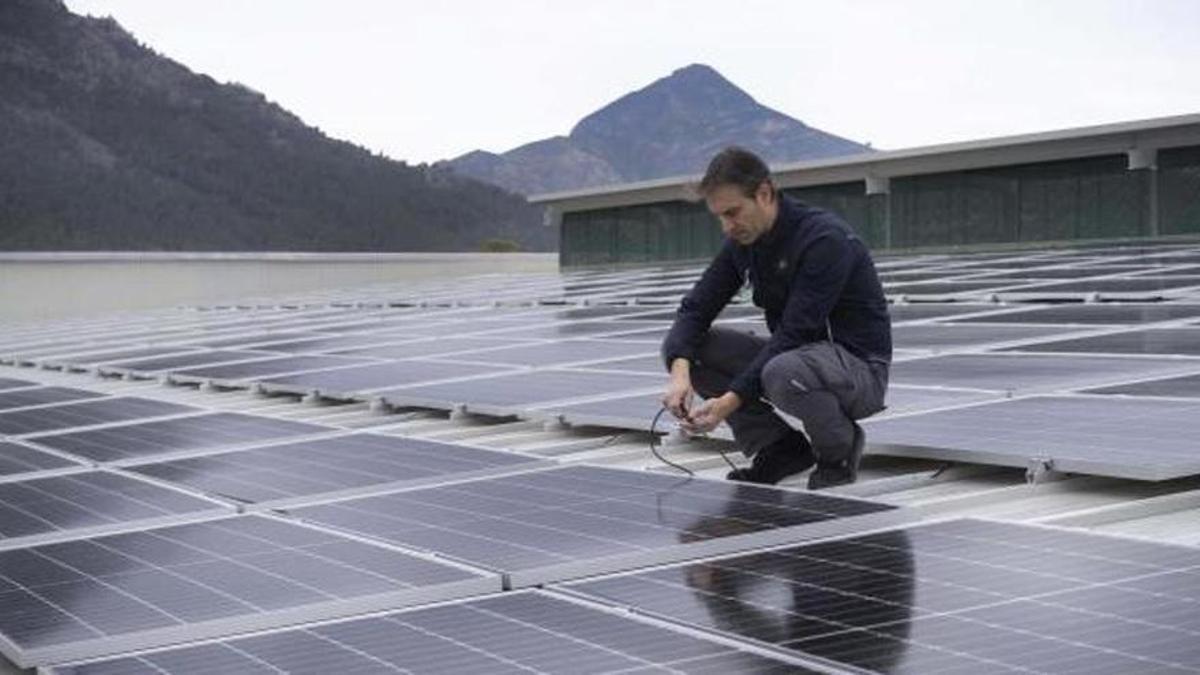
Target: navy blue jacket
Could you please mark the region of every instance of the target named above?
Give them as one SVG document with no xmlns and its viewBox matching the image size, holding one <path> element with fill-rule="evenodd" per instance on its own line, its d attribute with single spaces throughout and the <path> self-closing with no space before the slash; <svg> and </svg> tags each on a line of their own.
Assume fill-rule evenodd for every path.
<svg viewBox="0 0 1200 675">
<path fill-rule="evenodd" d="M 763 309 L 772 336 L 748 368 L 734 379 L 729 387 L 745 402 L 762 396 L 761 373 L 764 365 L 776 354 L 828 338 L 827 327 L 834 340 L 865 361 L 890 363 L 892 355 L 891 328 L 887 302 L 867 247 L 843 220 L 830 212 L 805 205 L 779 193 L 779 212 L 772 228 L 748 247 L 729 239 L 681 303 L 674 323 L 664 342 L 663 351 L 669 363 L 680 357 L 693 360 L 713 320 L 747 281 L 753 286 L 753 304 Z"/>
</svg>

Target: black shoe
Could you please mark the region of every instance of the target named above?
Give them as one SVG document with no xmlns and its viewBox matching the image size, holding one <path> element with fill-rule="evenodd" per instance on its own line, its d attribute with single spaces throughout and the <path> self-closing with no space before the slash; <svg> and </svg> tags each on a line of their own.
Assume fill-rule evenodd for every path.
<svg viewBox="0 0 1200 675">
<path fill-rule="evenodd" d="M 756 453 L 750 467 L 736 469 L 729 472 L 726 477 L 730 480 L 760 484 L 773 485 L 790 476 L 806 470 L 814 464 L 815 460 L 810 444 L 804 435 L 797 432 L 785 439 L 763 449 Z"/>
<path fill-rule="evenodd" d="M 848 458 L 839 462 L 827 463 L 817 462 L 817 467 L 809 477 L 808 490 L 819 490 L 854 483 L 857 479 L 857 473 L 865 445 L 865 433 L 859 424 L 854 424 L 854 437 L 850 454 Z"/>
</svg>

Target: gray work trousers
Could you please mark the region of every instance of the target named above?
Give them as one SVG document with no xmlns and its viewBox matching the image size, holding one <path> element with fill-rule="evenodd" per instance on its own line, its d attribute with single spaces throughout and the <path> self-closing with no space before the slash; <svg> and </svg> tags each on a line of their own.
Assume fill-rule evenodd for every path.
<svg viewBox="0 0 1200 675">
<path fill-rule="evenodd" d="M 802 421 L 818 461 L 832 463 L 848 458 L 853 446 L 855 421 L 883 410 L 888 378 L 888 363 L 866 362 L 834 342 L 824 341 L 805 345 L 775 356 L 765 365 L 761 377 L 766 401 L 745 401 L 727 420 L 741 449 L 748 455 L 784 439 L 792 429 L 771 406 Z M 692 384 L 697 393 L 706 398 L 718 397 L 726 392 L 732 379 L 743 371 L 766 343 L 766 338 L 714 326 L 706 335 L 691 369 Z"/>
</svg>

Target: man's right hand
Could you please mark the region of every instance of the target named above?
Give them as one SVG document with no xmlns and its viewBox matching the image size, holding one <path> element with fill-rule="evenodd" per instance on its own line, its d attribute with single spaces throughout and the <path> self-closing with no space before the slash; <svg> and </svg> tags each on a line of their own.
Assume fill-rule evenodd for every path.
<svg viewBox="0 0 1200 675">
<path fill-rule="evenodd" d="M 666 408 L 678 419 L 688 419 L 689 409 L 694 396 L 694 391 L 690 380 L 689 363 L 684 359 L 677 359 L 672 365 L 670 380 L 662 399 L 662 405 Z"/>
</svg>

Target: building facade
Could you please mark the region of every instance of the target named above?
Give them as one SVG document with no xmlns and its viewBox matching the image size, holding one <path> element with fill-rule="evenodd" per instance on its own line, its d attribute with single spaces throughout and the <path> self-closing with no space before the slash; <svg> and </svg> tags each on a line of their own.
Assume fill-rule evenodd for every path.
<svg viewBox="0 0 1200 675">
<path fill-rule="evenodd" d="M 1023 245 L 1200 235 L 1200 114 L 1173 117 L 861 155 L 772 167 L 779 187 L 802 201 L 837 211 L 878 251 L 905 251 L 999 245 Z M 546 206 L 546 225 L 560 228 L 560 263 L 564 268 L 677 262 L 709 258 L 721 244 L 720 228 L 693 193 L 699 175 L 581 191 L 535 196 L 530 201 Z"/>
</svg>

